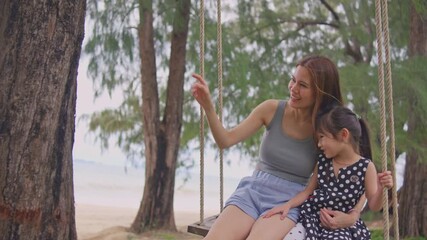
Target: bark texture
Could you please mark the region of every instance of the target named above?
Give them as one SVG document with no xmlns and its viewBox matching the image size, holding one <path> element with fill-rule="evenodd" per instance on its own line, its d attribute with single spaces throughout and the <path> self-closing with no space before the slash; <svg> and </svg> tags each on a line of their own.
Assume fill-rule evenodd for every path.
<svg viewBox="0 0 427 240">
<path fill-rule="evenodd" d="M 427 236 L 427 171 L 426 156 L 420 155 L 417 151 L 417 147 L 413 147 L 408 150 L 404 176 L 404 181 L 399 200 L 399 231 L 402 237 Z M 427 1 L 410 1 L 411 6 L 410 11 L 410 21 L 409 52 L 409 57 L 427 57 Z M 426 104 L 420 102 L 419 96 L 413 95 L 409 95 L 408 124 L 408 137 L 413 140 L 420 129 L 425 127 L 425 124 L 420 117 L 417 109 L 420 109 L 419 104 Z M 420 143 L 422 148 L 427 148 L 427 136 L 423 136 Z M 414 2 L 419 4 L 416 9 Z"/>
<path fill-rule="evenodd" d="M 72 149 L 74 140 L 77 72 L 84 31 L 85 0 L 70 1 L 50 0 L 31 1 L 15 0 L 2 0 L 0 4 L 0 208 L 0 239 L 8 240 L 13 239 L 76 239 L 75 216 L 72 167 Z"/>
</svg>

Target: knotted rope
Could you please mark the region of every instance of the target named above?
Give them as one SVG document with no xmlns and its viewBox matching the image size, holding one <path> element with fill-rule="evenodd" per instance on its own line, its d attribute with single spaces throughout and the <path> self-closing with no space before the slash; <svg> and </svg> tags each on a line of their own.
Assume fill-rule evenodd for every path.
<svg viewBox="0 0 427 240">
<path fill-rule="evenodd" d="M 387 118 L 390 130 L 390 155 L 391 169 L 393 176 L 394 186 L 392 190 L 393 217 L 394 231 L 394 238 L 399 239 L 398 217 L 397 204 L 396 176 L 395 163 L 395 144 L 394 121 L 392 89 L 392 80 L 391 73 L 389 33 L 388 28 L 388 9 L 386 0 L 375 0 L 375 10 L 376 31 L 378 54 L 378 78 L 379 90 L 380 110 L 381 150 L 381 156 L 382 170 L 387 171 L 387 139 L 386 120 Z M 385 187 L 383 190 L 383 229 L 384 239 L 389 240 L 389 215 L 388 211 L 389 207 L 388 198 L 388 191 Z M 387 87 L 387 106 L 386 108 L 384 80 L 386 81 Z M 383 49 L 385 53 L 385 62 L 384 64 Z M 386 109 L 388 114 L 386 117 Z"/>
</svg>

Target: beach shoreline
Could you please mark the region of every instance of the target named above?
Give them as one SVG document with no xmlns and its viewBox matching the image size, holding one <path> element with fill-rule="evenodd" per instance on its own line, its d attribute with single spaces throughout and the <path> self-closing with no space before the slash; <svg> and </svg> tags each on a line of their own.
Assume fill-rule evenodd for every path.
<svg viewBox="0 0 427 240">
<path fill-rule="evenodd" d="M 133 239 L 128 237 L 130 233 L 126 231 L 131 225 L 138 211 L 143 196 L 144 180 L 144 169 L 139 169 L 129 168 L 125 170 L 121 167 L 78 160 L 74 162 L 74 188 L 75 204 L 76 226 L 78 239 L 93 240 L 110 240 Z M 181 232 L 186 232 L 188 225 L 198 222 L 200 217 L 199 209 L 200 201 L 198 175 L 193 175 L 190 181 L 184 183 L 180 177 L 177 177 L 177 183 L 174 194 L 174 209 L 176 228 Z M 219 180 L 214 176 L 206 176 L 204 196 L 204 216 L 207 217 L 218 214 L 220 206 L 219 201 Z M 224 197 L 227 198 L 235 188 L 238 183 L 238 179 L 226 178 L 225 181 Z M 184 236 L 165 239 L 192 239 Z M 136 239 L 145 239 L 138 236 Z"/>
<path fill-rule="evenodd" d="M 75 208 L 76 210 L 76 223 L 77 235 L 79 240 L 98 240 L 105 239 L 114 240 L 129 239 L 129 234 L 128 229 L 132 223 L 138 210 L 136 208 L 109 206 L 103 206 L 91 204 L 76 204 Z M 178 232 L 185 234 L 187 239 L 203 239 L 195 234 L 186 234 L 187 226 L 196 222 L 199 221 L 200 216 L 198 212 L 184 211 L 175 211 L 175 221 Z M 207 212 L 209 217 L 215 213 Z M 142 237 L 140 239 L 151 239 Z"/>
</svg>

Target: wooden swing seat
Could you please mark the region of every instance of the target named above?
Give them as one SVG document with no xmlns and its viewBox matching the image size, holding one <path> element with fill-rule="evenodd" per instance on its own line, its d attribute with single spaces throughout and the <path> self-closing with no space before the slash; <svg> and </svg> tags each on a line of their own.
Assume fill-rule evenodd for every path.
<svg viewBox="0 0 427 240">
<path fill-rule="evenodd" d="M 188 226 L 187 228 L 187 232 L 202 236 L 206 236 L 210 229 L 213 224 L 218 217 L 220 215 L 213 215 L 215 216 L 211 216 L 204 219 L 203 222 L 197 222 Z"/>
</svg>

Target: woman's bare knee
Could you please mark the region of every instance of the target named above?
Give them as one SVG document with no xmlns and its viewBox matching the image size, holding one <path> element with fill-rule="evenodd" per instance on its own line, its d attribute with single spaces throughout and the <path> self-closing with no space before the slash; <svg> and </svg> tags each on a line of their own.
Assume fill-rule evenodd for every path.
<svg viewBox="0 0 427 240">
<path fill-rule="evenodd" d="M 246 238 L 250 231 L 255 220 L 240 209 L 233 205 L 231 205 L 226 207 L 216 220 L 204 240 L 216 240 L 220 239 L 229 240 L 241 240 Z"/>
<path fill-rule="evenodd" d="M 281 220 L 279 215 L 275 215 L 269 218 L 264 218 L 260 217 L 254 224 L 247 238 L 247 240 L 270 239 L 275 240 L 273 239 L 282 240 L 287 233 L 295 226 L 295 222 L 294 222 L 288 218 Z"/>
</svg>

